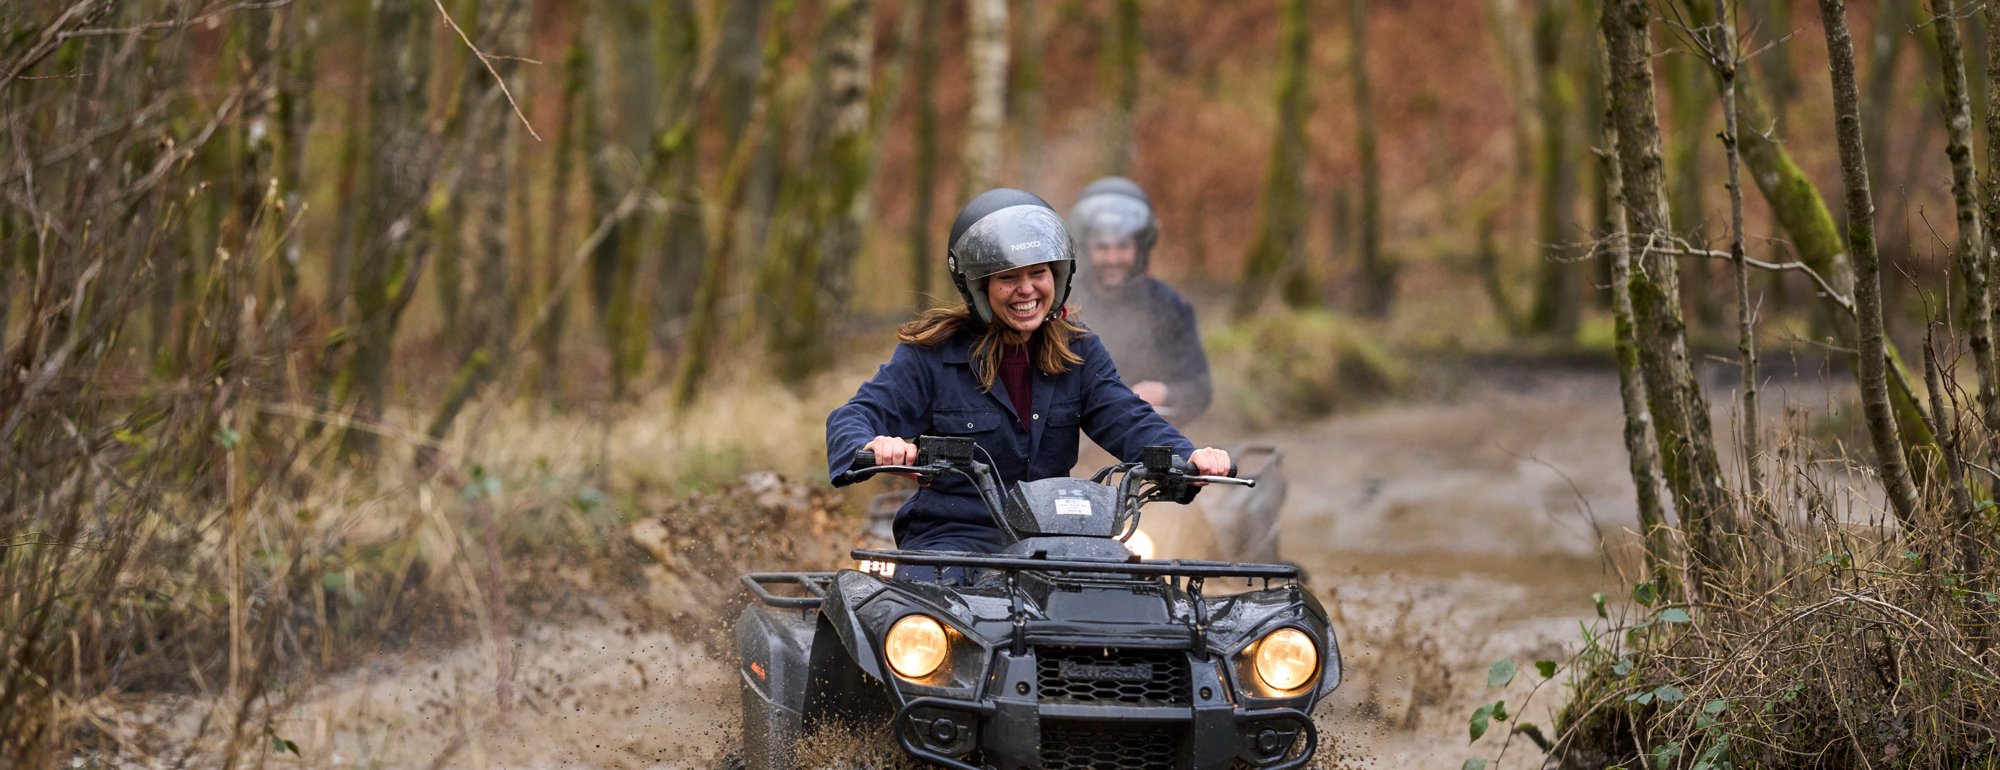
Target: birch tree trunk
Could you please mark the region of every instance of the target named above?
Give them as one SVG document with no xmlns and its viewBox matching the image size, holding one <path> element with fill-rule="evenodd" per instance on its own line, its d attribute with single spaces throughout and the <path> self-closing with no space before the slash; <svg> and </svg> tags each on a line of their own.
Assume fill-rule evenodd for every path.
<svg viewBox="0 0 2000 770">
<path fill-rule="evenodd" d="M 1695 598 L 1703 595 L 1706 574 L 1729 563 L 1725 539 L 1735 531 L 1728 492 L 1723 487 L 1706 404 L 1691 368 L 1680 310 L 1677 267 L 1670 251 L 1661 245 L 1671 232 L 1665 209 L 1658 119 L 1655 107 L 1649 32 L 1651 9 L 1644 0 L 1612 0 L 1606 4 L 1601 24 L 1608 52 L 1612 88 L 1609 94 L 1628 218 L 1629 247 L 1637 252 L 1636 267 L 1629 280 L 1638 352 L 1666 482 L 1690 548 L 1688 589 Z"/>
<path fill-rule="evenodd" d="M 967 130 L 958 200 L 963 201 L 994 186 L 999 175 L 1004 128 L 1009 55 L 1008 36 L 1008 9 L 1005 0 L 966 0 L 968 38 L 966 48 L 970 77 L 971 104 L 967 117 Z"/>
<path fill-rule="evenodd" d="M 1887 376 L 1889 367 L 1882 316 L 1879 257 L 1876 249 L 1873 222 L 1874 213 L 1854 70 L 1853 48 L 1842 0 L 1819 0 L 1827 43 L 1842 174 L 1847 193 L 1848 235 L 1855 266 L 1854 300 L 1859 327 L 1858 350 L 1862 404 L 1885 490 L 1891 506 L 1906 529 L 1916 525 L 1917 492 L 1909 472 L 1888 391 Z"/>
</svg>

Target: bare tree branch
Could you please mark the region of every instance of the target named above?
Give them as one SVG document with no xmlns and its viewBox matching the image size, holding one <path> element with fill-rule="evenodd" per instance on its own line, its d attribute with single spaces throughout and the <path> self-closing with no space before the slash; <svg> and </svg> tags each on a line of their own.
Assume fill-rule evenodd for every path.
<svg viewBox="0 0 2000 770">
<path fill-rule="evenodd" d="M 447 11 L 441 0 L 432 0 L 446 22 L 493 77 L 515 113 L 530 135 L 539 143 L 542 139 L 520 108 L 504 79 L 492 65 L 492 58 L 477 47 Z"/>
</svg>

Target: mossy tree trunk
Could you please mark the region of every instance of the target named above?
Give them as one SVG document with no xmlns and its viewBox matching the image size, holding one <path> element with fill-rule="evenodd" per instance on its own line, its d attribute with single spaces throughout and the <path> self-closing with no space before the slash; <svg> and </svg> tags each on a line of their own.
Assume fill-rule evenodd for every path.
<svg viewBox="0 0 2000 770">
<path fill-rule="evenodd" d="M 1704 35 L 1702 44 L 1709 58 L 1709 66 L 1717 78 L 1724 123 L 1721 139 L 1725 151 L 1730 209 L 1730 250 L 1734 271 L 1738 317 L 1738 335 L 1741 438 L 1740 442 L 1749 498 L 1745 511 L 1755 511 L 1765 538 L 1776 543 L 1782 535 L 1767 503 L 1762 469 L 1757 352 L 1754 334 L 1755 312 L 1751 297 L 1744 237 L 1744 219 L 1739 134 L 1740 124 L 1733 83 L 1741 64 L 1734 18 L 1722 7 L 1724 0 L 1716 0 L 1718 19 L 1722 22 Z"/>
<path fill-rule="evenodd" d="M 661 80 L 668 84 L 664 110 L 669 124 L 653 142 L 653 179 L 651 184 L 664 198 L 668 211 L 660 218 L 663 261 L 652 284 L 653 344 L 663 347 L 686 322 L 698 281 L 691 279 L 700 272 L 707 241 L 701 213 L 703 198 L 698 175 L 703 122 L 692 117 L 702 110 L 707 85 L 698 82 L 705 42 L 701 33 L 699 13 L 694 0 L 674 0 L 661 6 L 666 18 L 661 25 Z"/>
<path fill-rule="evenodd" d="M 1680 231 L 1699 240 L 1708 223 L 1703 192 L 1713 180 L 1705 172 L 1709 158 L 1706 149 L 1714 134 L 1710 120 L 1715 100 L 1703 91 L 1708 74 L 1697 50 L 1674 50 L 1661 56 L 1661 67 L 1667 98 L 1667 132 L 1664 137 L 1667 167 L 1668 213 Z M 1713 269 L 1708 260 L 1695 260 L 1685 266 L 1683 305 L 1696 329 L 1712 329 L 1719 324 L 1719 306 L 1711 299 Z"/>
<path fill-rule="evenodd" d="M 931 225 L 937 191 L 938 116 L 935 100 L 939 47 L 937 39 L 940 33 L 938 16 L 941 0 L 910 0 L 918 5 L 918 36 L 915 54 L 915 141 L 912 178 L 913 211 L 908 234 L 913 309 L 920 311 L 929 306 L 935 285 L 934 267 L 942 258 L 942 237 L 932 236 Z"/>
<path fill-rule="evenodd" d="M 1649 30 L 1652 8 L 1643 0 L 1609 0 L 1601 23 L 1610 61 L 1610 110 L 1615 128 L 1628 228 L 1628 248 L 1638 253 L 1627 287 L 1631 294 L 1636 342 L 1664 473 L 1690 551 L 1688 591 L 1696 598 L 1702 597 L 1707 575 L 1729 563 L 1727 538 L 1735 532 L 1729 494 L 1723 486 L 1706 404 L 1691 367 L 1680 309 L 1677 264 L 1662 240 L 1672 234 L 1664 202 L 1659 127 L 1655 105 Z"/>
<path fill-rule="evenodd" d="M 1917 493 L 1896 425 L 1887 382 L 1889 363 L 1883 326 L 1879 258 L 1875 245 L 1874 214 L 1854 70 L 1853 48 L 1841 0 L 1820 0 L 1828 50 L 1842 176 L 1847 193 L 1848 235 L 1855 266 L 1854 301 L 1859 327 L 1858 350 L 1862 404 L 1884 489 L 1893 509 L 1906 529 L 1916 524 Z"/>
<path fill-rule="evenodd" d="M 1629 460 L 1627 468 L 1636 489 L 1636 504 L 1646 559 L 1646 573 L 1662 597 L 1680 595 L 1671 566 L 1674 562 L 1674 536 L 1666 520 L 1660 496 L 1662 482 L 1659 457 L 1651 431 L 1652 419 L 1646 405 L 1646 385 L 1639 357 L 1630 287 L 1631 255 L 1616 126 L 1612 122 L 1607 99 L 1598 116 L 1605 142 L 1603 176 L 1610 220 L 1608 259 L 1611 271 L 1610 291 L 1614 323 L 1614 354 L 1617 366 L 1623 415 L 1623 437 Z M 1613 88 L 1608 65 L 1599 64 L 1598 90 L 1608 93 Z M 1600 62 L 1606 61 L 1600 45 Z"/>
<path fill-rule="evenodd" d="M 538 386 L 543 397 L 559 397 L 562 391 L 563 340 L 570 314 L 569 294 L 562 279 L 565 259 L 571 248 L 568 240 L 574 208 L 572 197 L 573 181 L 581 157 L 582 121 L 580 114 L 590 68 L 590 36 L 588 27 L 578 19 L 562 66 L 561 123 L 556 129 L 549 169 L 550 187 L 542 251 L 543 262 L 539 289 L 540 303 L 546 315 L 534 329 L 533 339 L 540 376 Z"/>
<path fill-rule="evenodd" d="M 1013 113 L 1018 116 L 1016 132 L 1021 187 L 1028 190 L 1040 189 L 1044 149 L 1043 135 L 1047 109 L 1044 66 L 1046 39 L 1044 0 L 1015 0 L 1012 6 L 1016 14 L 1016 50 L 1010 94 L 1014 107 Z M 919 26 L 921 36 L 927 39 L 919 45 L 931 46 L 934 51 L 939 30 L 935 29 L 935 10 L 924 10 L 923 14 L 933 20 Z"/>
<path fill-rule="evenodd" d="M 1140 26 L 1141 4 L 1138 0 L 1114 0 L 1113 38 L 1107 52 L 1109 60 L 1103 68 L 1108 78 L 1107 89 L 1111 115 L 1107 123 L 1102 166 L 1107 174 L 1128 175 L 1135 150 L 1135 126 L 1143 45 Z"/>
<path fill-rule="evenodd" d="M 1740 134 L 1741 159 L 1802 263 L 1826 280 L 1840 296 L 1820 293 L 1828 324 L 1840 346 L 1855 347 L 1860 334 L 1845 302 L 1855 280 L 1846 245 L 1823 198 L 1772 129 L 1772 115 L 1748 70 L 1737 70 L 1735 81 L 1739 123 L 1753 128 Z M 1897 426 L 1905 446 L 1936 446 L 1936 441 L 1894 345 L 1885 342 L 1889 358 L 1888 388 Z M 1683 5 L 1694 27 L 1713 27 L 1717 22 L 1713 6 L 1706 0 L 1684 0 Z"/>
<path fill-rule="evenodd" d="M 1536 137 L 1539 132 L 1535 124 L 1538 117 L 1534 92 L 1537 87 L 1532 52 L 1532 32 L 1515 0 L 1485 0 L 1482 4 L 1482 17 L 1497 52 L 1498 64 L 1504 73 L 1503 82 L 1507 85 L 1513 105 L 1511 124 L 1514 161 L 1513 182 L 1524 191 L 1533 181 Z"/>
<path fill-rule="evenodd" d="M 1987 174 L 1982 186 L 1980 203 L 1983 217 L 1984 232 L 1991 238 L 2000 236 L 2000 106 L 1996 106 L 1995 97 L 2000 95 L 2000 45 L 1993 39 L 1995 30 L 2000 30 L 2000 3 L 1987 2 L 1984 11 L 1984 19 L 1989 38 L 1986 63 L 1986 89 L 1989 95 L 1988 109 L 1985 115 L 1985 126 L 1987 137 Z M 1990 329 L 2000 329 L 2000 265 L 1990 245 L 1979 254 L 1989 276 L 1987 297 Z M 1995 351 L 1996 360 L 2000 360 L 2000 351 Z"/>
<path fill-rule="evenodd" d="M 440 95 L 441 128 L 438 132 L 448 157 L 440 161 L 440 179 L 432 187 L 425 205 L 425 226 L 430 232 L 430 285 L 439 309 L 445 346 L 454 349 L 465 346 L 466 328 L 479 326 L 465 317 L 467 296 L 478 296 L 468 280 L 476 268 L 468 268 L 468 233 L 477 233 L 469 224 L 472 201 L 460 193 L 463 188 L 480 184 L 479 173 L 486 160 L 487 138 L 479 135 L 489 127 L 471 97 L 484 90 L 480 81 L 488 76 L 470 51 L 459 48 L 432 47 L 438 60 L 431 89 Z M 446 4 L 451 15 L 474 40 L 487 39 L 481 24 L 491 18 L 479 0 L 454 0 Z"/>
<path fill-rule="evenodd" d="M 366 172 L 363 158 L 368 135 L 370 79 L 374 77 L 376 59 L 381 56 L 378 43 L 364 31 L 373 27 L 371 0 L 351 0 L 336 12 L 342 22 L 364 30 L 359 85 L 349 89 L 343 120 L 345 126 L 338 155 L 334 194 L 334 241 L 327 270 L 327 281 L 321 305 L 326 313 L 339 313 L 352 296 L 353 288 L 350 283 L 354 270 L 353 261 L 364 237 L 358 228 L 363 209 L 356 192 Z M 328 375 L 320 380 L 331 384 L 334 378 Z"/>
<path fill-rule="evenodd" d="M 1932 4 L 1934 29 L 1938 43 L 1947 112 L 1947 156 L 1950 161 L 1958 240 L 1956 263 L 1967 303 L 1963 321 L 1979 382 L 1977 393 L 1983 419 L 1990 429 L 2000 429 L 2000 399 L 1996 399 L 1996 375 L 1993 349 L 1985 232 L 1980 218 L 1978 181 L 1974 168 L 1972 111 L 1954 0 L 1934 0 Z"/>
<path fill-rule="evenodd" d="M 870 0 L 839 0 L 828 4 L 816 70 L 820 109 L 813 120 L 825 133 L 806 145 L 813 148 L 810 168 L 791 190 L 798 195 L 798 211 L 804 221 L 780 231 L 793 236 L 777 240 L 766 264 L 777 269 L 766 273 L 761 296 L 776 300 L 773 313 L 766 317 L 777 375 L 786 382 L 799 383 L 829 361 L 830 326 L 845 303 L 853 260 L 860 247 L 868 208 L 871 64 L 874 39 Z"/>
<path fill-rule="evenodd" d="M 299 216 L 305 204 L 304 187 L 306 176 L 305 165 L 308 130 L 314 118 L 313 87 L 318 21 L 307 8 L 290 8 L 283 12 L 279 70 L 275 89 L 276 179 L 284 220 Z M 301 238 L 288 238 L 281 248 L 279 266 L 283 297 L 289 314 L 300 299 L 300 267 L 303 259 Z M 0 318 L 0 328 L 4 328 L 4 318 Z"/>
<path fill-rule="evenodd" d="M 351 353 L 335 385 L 335 394 L 357 420 L 370 424 L 380 419 L 386 400 L 396 326 L 421 280 L 426 254 L 425 232 L 418 222 L 434 170 L 436 151 L 425 124 L 426 93 L 432 50 L 416 4 L 382 3 L 370 9 L 371 52 L 366 131 L 365 191 L 358 224 L 359 242 L 352 278 Z M 371 426 L 352 426 L 343 437 L 343 454 L 350 457 L 373 456 L 377 442 Z"/>
<path fill-rule="evenodd" d="M 653 182 L 649 169 L 658 167 L 658 157 L 644 148 L 654 147 L 662 131 L 662 94 L 657 33 L 661 22 L 649 4 L 612 4 L 599 15 L 601 41 L 605 39 L 616 56 L 598 60 L 594 98 L 588 112 L 593 128 L 585 133 L 593 150 L 590 189 L 595 212 L 612 211 L 629 187 Z M 657 250 L 658 226 L 644 208 L 635 218 L 615 222 L 591 259 L 592 303 L 610 355 L 611 397 L 621 402 L 631 390 L 649 350 L 647 312 L 650 306 L 638 298 L 638 283 Z"/>
<path fill-rule="evenodd" d="M 1576 277 L 1578 266 L 1571 263 L 1572 248 L 1566 244 L 1576 239 L 1571 231 L 1576 185 L 1576 165 L 1571 148 L 1572 113 L 1577 96 L 1565 62 L 1567 15 L 1564 3 L 1546 2 L 1537 11 L 1534 26 L 1534 55 L 1541 82 L 1537 90 L 1541 145 L 1537 168 L 1540 176 L 1537 227 L 1542 253 L 1536 296 L 1527 319 L 1529 330 L 1560 339 L 1574 338 L 1579 324 L 1579 301 Z"/>
<path fill-rule="evenodd" d="M 1367 66 L 1367 0 L 1350 0 L 1348 7 L 1351 38 L 1349 66 L 1354 80 L 1357 158 L 1360 169 L 1360 198 L 1358 250 L 1364 295 L 1360 304 L 1363 314 L 1377 318 L 1387 316 L 1394 303 L 1396 266 L 1382 248 L 1382 186 L 1373 93 Z M 1304 280 L 1307 272 L 1302 267 L 1295 280 Z M 1301 146 L 1301 160 L 1305 153 Z"/>
<path fill-rule="evenodd" d="M 1249 252 L 1233 310 L 1238 318 L 1248 318 L 1259 309 L 1275 282 L 1286 277 L 1286 270 L 1301 267 L 1298 263 L 1308 213 L 1302 171 L 1307 158 L 1304 124 L 1311 110 L 1304 73 L 1310 47 L 1304 0 L 1285 0 L 1281 44 L 1281 60 L 1276 99 L 1278 120 L 1265 176 L 1260 221 Z"/>
<path fill-rule="evenodd" d="M 434 227 L 442 249 L 463 249 L 464 287 L 449 289 L 466 300 L 455 341 L 462 350 L 459 369 L 443 403 L 436 409 L 425 433 L 431 443 L 419 452 L 419 467 L 429 470 L 437 443 L 442 441 L 463 409 L 477 397 L 497 369 L 509 363 L 513 330 L 518 320 L 516 271 L 509 261 L 517 213 L 508 210 L 515 197 L 505 193 L 520 184 L 520 125 L 502 89 L 521 90 L 516 61 L 495 60 L 499 81 L 471 51 L 463 51 L 464 60 L 454 73 L 463 83 L 455 89 L 454 106 L 447 116 L 447 136 L 463 136 L 458 168 L 438 192 L 449 200 L 447 221 Z M 526 49 L 530 8 L 526 0 L 502 0 L 483 4 L 454 17 L 469 32 L 478 31 L 473 38 L 512 52 Z"/>
<path fill-rule="evenodd" d="M 793 0 L 776 0 L 749 113 L 742 132 L 731 140 L 732 151 L 714 197 L 718 210 L 710 226 L 708 249 L 690 315 L 686 345 L 671 388 L 670 401 L 677 410 L 693 405 L 711 371 L 721 335 L 723 301 L 734 279 L 734 266 L 739 253 L 738 238 L 748 230 L 737 223 L 746 208 L 754 159 L 766 145 L 763 139 L 771 123 L 780 65 L 788 54 L 791 40 L 785 23 L 794 5 Z"/>
</svg>

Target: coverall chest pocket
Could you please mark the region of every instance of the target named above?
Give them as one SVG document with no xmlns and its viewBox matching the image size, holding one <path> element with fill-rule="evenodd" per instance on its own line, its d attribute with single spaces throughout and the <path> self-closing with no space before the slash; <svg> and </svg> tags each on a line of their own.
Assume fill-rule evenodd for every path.
<svg viewBox="0 0 2000 770">
<path fill-rule="evenodd" d="M 939 409 L 934 412 L 932 430 L 939 435 L 972 436 L 978 437 L 997 430 L 1003 426 L 1007 416 L 998 409 Z"/>
<path fill-rule="evenodd" d="M 1073 428 L 1081 423 L 1082 411 L 1081 399 L 1070 399 L 1060 400 L 1050 405 L 1048 417 L 1048 425 L 1052 428 Z"/>
</svg>

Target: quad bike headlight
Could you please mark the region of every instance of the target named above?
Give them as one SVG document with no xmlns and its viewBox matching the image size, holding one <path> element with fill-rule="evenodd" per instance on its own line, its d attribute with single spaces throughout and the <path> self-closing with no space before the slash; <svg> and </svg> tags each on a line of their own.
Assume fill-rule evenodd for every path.
<svg viewBox="0 0 2000 770">
<path fill-rule="evenodd" d="M 1265 685 L 1275 690 L 1287 692 L 1299 689 L 1312 680 L 1319 666 L 1319 653 L 1311 637 L 1297 628 L 1285 627 L 1272 631 L 1257 642 L 1253 660 L 1255 673 Z"/>
<path fill-rule="evenodd" d="M 1135 529 L 1125 543 L 1128 548 L 1142 560 L 1152 560 L 1156 553 L 1154 541 L 1144 530 Z"/>
<path fill-rule="evenodd" d="M 948 636 L 942 624 L 934 618 L 921 614 L 910 614 L 896 621 L 890 628 L 885 638 L 884 648 L 889 665 L 899 675 L 907 679 L 921 679 L 935 672 L 943 664 L 948 652 Z"/>
</svg>

